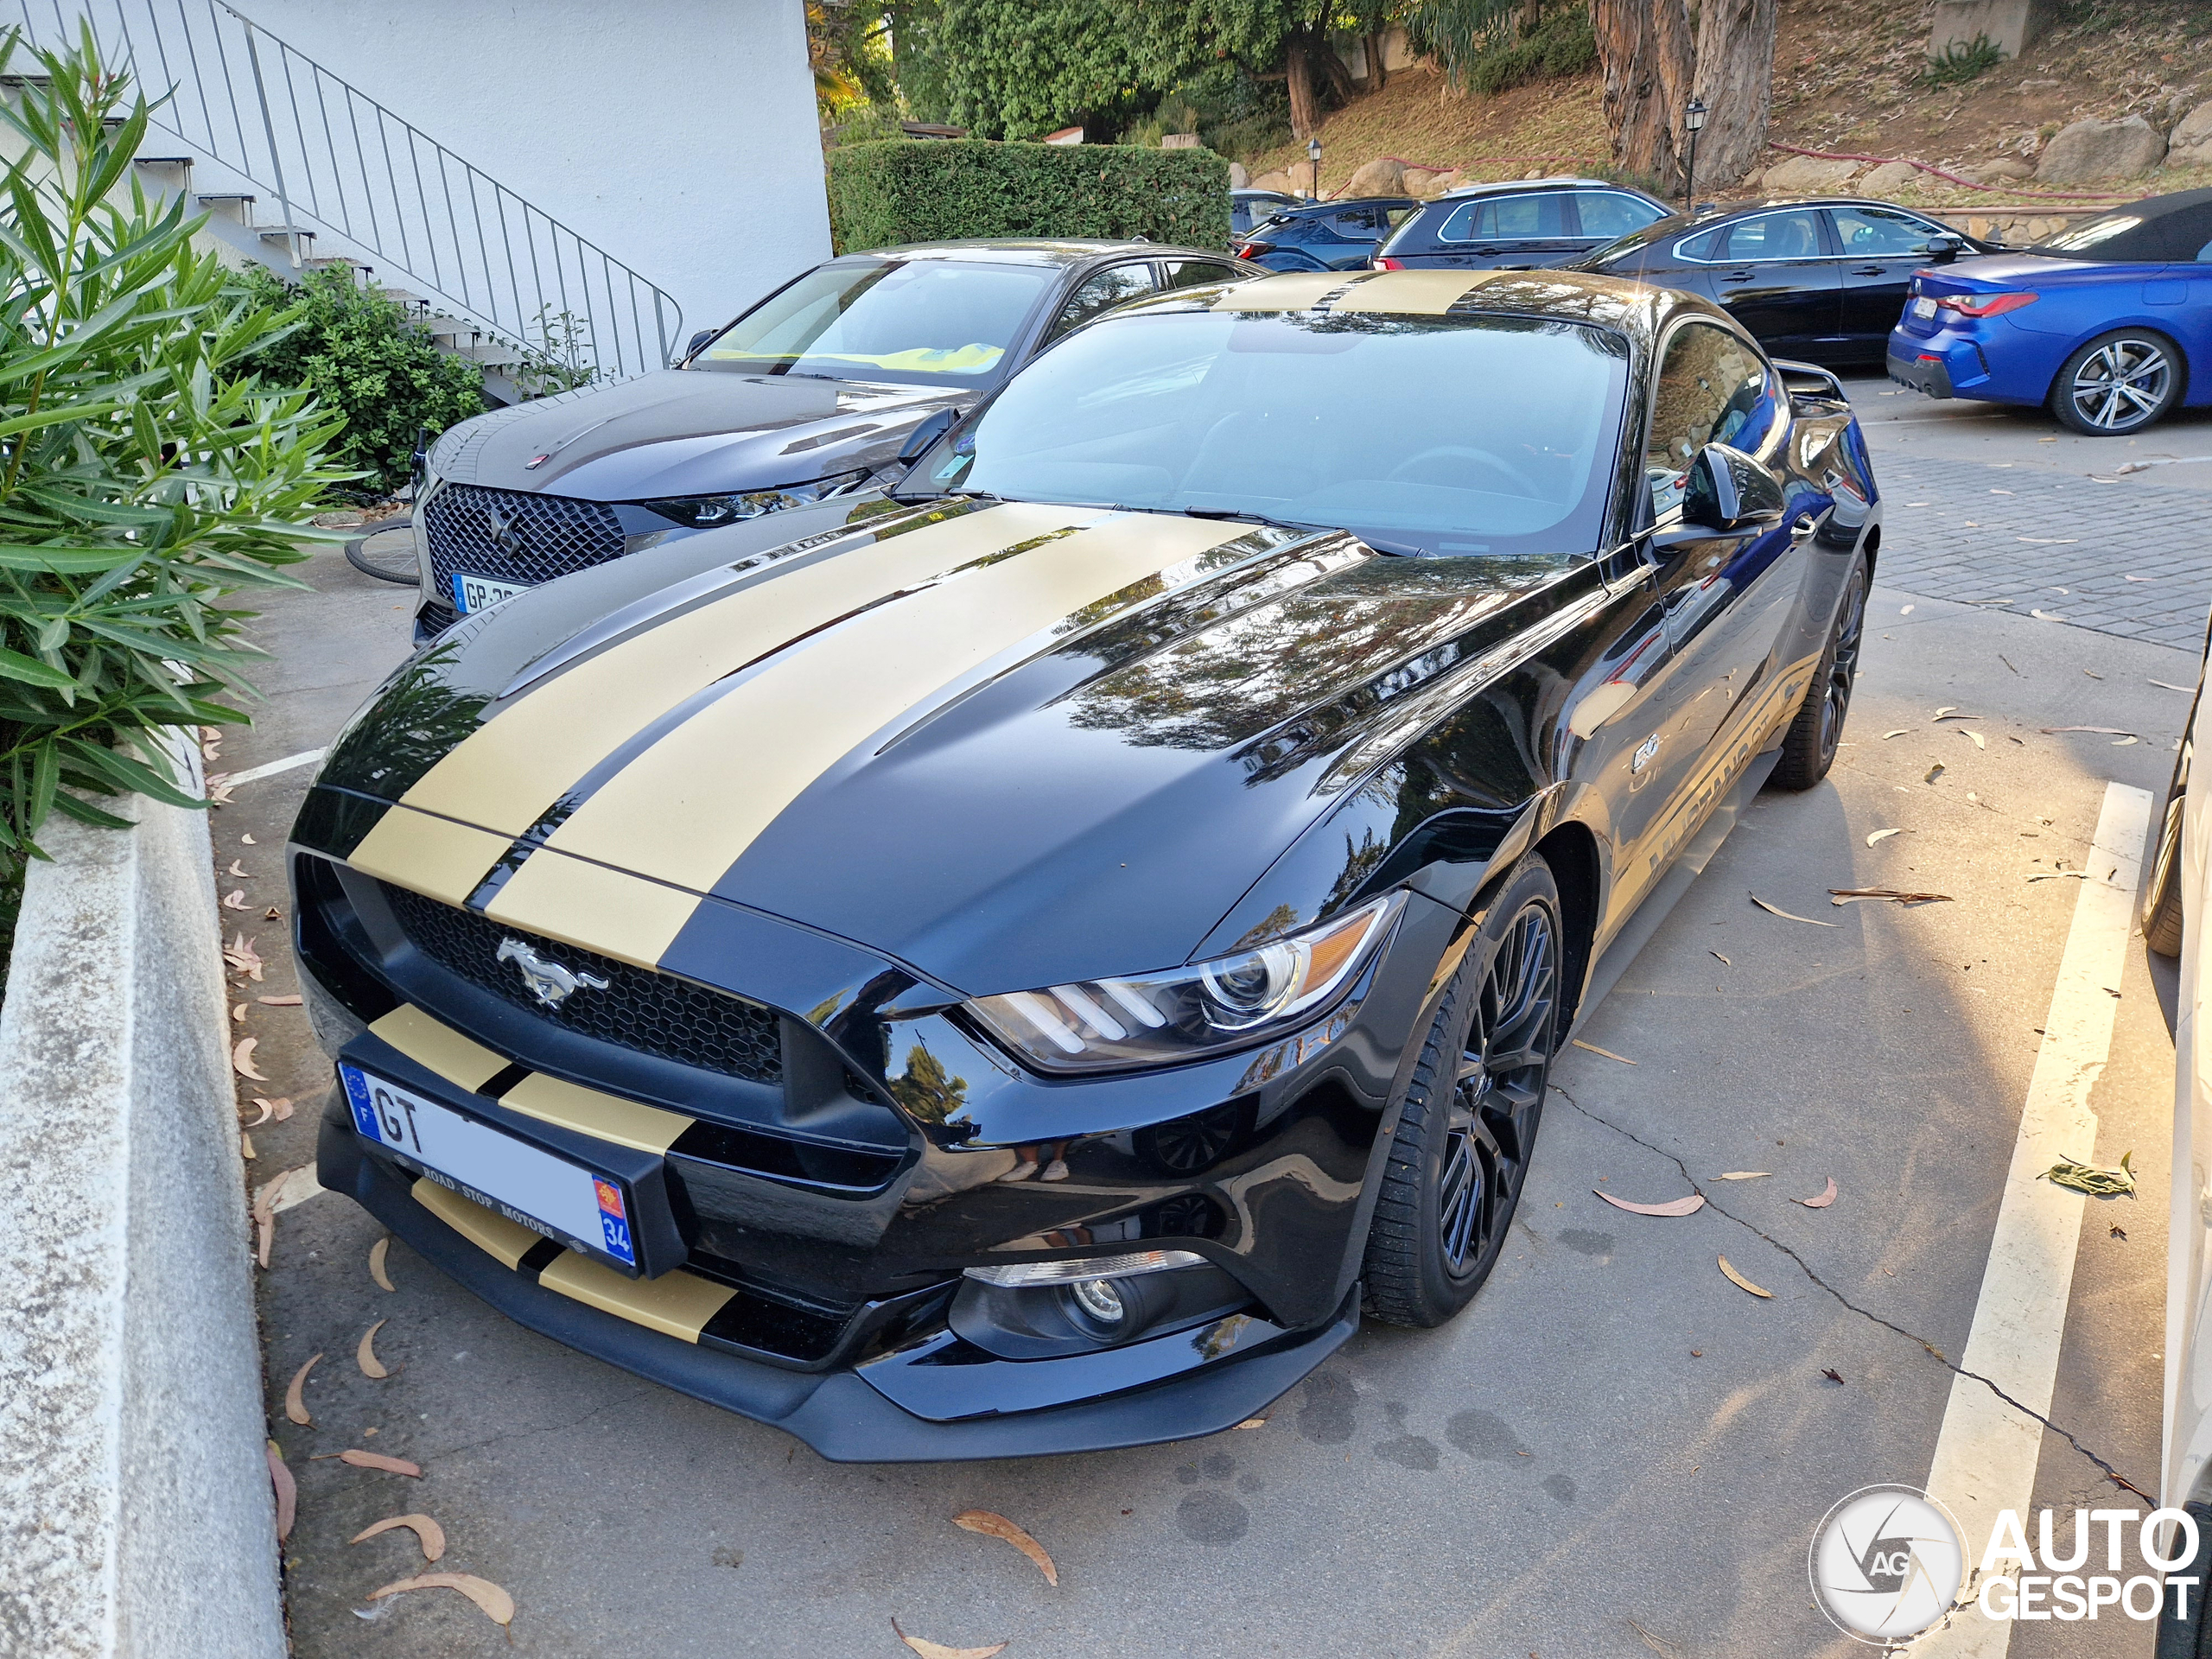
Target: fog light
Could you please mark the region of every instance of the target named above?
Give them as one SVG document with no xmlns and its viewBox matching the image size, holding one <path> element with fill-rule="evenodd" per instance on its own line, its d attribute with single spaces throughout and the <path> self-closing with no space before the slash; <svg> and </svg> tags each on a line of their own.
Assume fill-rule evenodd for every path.
<svg viewBox="0 0 2212 1659">
<path fill-rule="evenodd" d="M 1103 1325 L 1116 1325 L 1125 1319 L 1126 1306 L 1121 1290 L 1111 1280 L 1090 1279 L 1075 1282 L 1071 1288 L 1071 1296 L 1083 1312 Z"/>
</svg>

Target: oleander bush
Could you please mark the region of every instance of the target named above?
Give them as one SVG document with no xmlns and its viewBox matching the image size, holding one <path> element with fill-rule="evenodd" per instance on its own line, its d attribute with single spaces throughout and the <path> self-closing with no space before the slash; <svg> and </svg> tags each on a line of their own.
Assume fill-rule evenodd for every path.
<svg viewBox="0 0 2212 1659">
<path fill-rule="evenodd" d="M 842 145 L 826 155 L 833 245 L 838 251 L 950 238 L 1006 237 L 1131 238 L 1205 247 L 1226 247 L 1230 232 L 1227 162 L 1204 149 L 1158 150 L 1120 145 L 1060 146 L 982 140 L 900 141 Z"/>
<path fill-rule="evenodd" d="M 249 613 L 222 602 L 244 590 L 301 585 L 278 569 L 305 557 L 296 543 L 326 537 L 302 526 L 325 490 L 347 475 L 328 458 L 344 421 L 304 391 L 272 390 L 254 372 L 257 358 L 298 320 L 298 307 L 278 309 L 189 244 L 194 227 L 180 202 L 156 211 L 129 170 L 146 130 L 149 105 L 102 59 L 88 27 L 73 51 L 37 54 L 41 67 L 0 109 L 25 152 L 0 175 L 0 891 L 11 903 L 41 824 L 55 810 L 86 823 L 121 827 L 129 822 L 95 803 L 135 791 L 181 806 L 201 805 L 180 768 L 183 728 L 243 721 L 255 650 L 239 636 Z M 21 51 L 13 35 L 0 43 L 0 73 Z"/>
</svg>

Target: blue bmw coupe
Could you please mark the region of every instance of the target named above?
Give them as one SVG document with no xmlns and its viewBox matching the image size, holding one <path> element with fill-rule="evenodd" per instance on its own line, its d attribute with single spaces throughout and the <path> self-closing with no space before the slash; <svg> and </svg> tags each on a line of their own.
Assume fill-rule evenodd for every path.
<svg viewBox="0 0 2212 1659">
<path fill-rule="evenodd" d="M 2087 435 L 2120 435 L 2141 431 L 2177 406 L 2212 406 L 2212 188 L 2154 197 L 2107 213 L 2023 251 L 1962 260 L 1942 269 L 1917 270 L 1886 351 L 1889 378 L 1929 395 L 2046 406 L 2063 424 Z"/>
</svg>

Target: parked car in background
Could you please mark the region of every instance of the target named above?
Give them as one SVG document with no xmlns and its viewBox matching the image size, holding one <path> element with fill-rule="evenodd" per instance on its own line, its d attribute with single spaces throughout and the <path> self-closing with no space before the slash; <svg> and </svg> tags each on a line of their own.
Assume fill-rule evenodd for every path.
<svg viewBox="0 0 2212 1659">
<path fill-rule="evenodd" d="M 535 585 L 683 536 L 855 490 L 887 467 L 924 421 L 969 408 L 1038 351 L 1098 313 L 1144 295 L 1259 273 L 1219 251 L 1104 241 L 985 240 L 910 246 L 845 255 L 801 275 L 719 330 L 701 331 L 671 369 L 495 410 L 452 428 L 430 447 L 420 467 L 413 524 L 421 580 L 417 639 Z"/>
<path fill-rule="evenodd" d="M 1912 284 L 1910 302 L 1888 340 L 1887 365 L 1891 378 L 1927 394 L 2047 407 L 2063 425 L 2088 435 L 2120 435 L 2141 431 L 2178 406 L 2212 406 L 2212 188 L 2149 198 L 2099 216 L 2024 251 L 1956 262 L 1947 270 L 1922 271 Z"/>
<path fill-rule="evenodd" d="M 1305 205 L 1305 199 L 1281 192 L 1245 188 L 1230 191 L 1232 237 L 1241 238 L 1250 231 L 1255 224 L 1281 210 Z"/>
<path fill-rule="evenodd" d="M 1401 196 L 1332 200 L 1281 209 L 1255 225 L 1247 237 L 1231 245 L 1238 256 L 1276 271 L 1357 270 L 1368 268 L 1378 245 L 1394 227 L 1421 206 L 1416 198 Z"/>
<path fill-rule="evenodd" d="M 725 557 L 609 616 L 582 590 L 625 580 L 620 563 L 524 595 L 405 665 L 330 750 L 291 834 L 296 948 L 315 1030 L 340 1067 L 319 1130 L 317 1173 L 455 1281 L 524 1325 L 851 1460 L 968 1459 L 1098 1449 L 1216 1433 L 1263 1409 L 1373 1318 L 1434 1327 L 1461 1311 L 1502 1256 L 1541 1127 L 1552 1058 L 1658 911 L 1764 782 L 1803 791 L 1829 771 L 1848 709 L 1881 513 L 1864 442 L 1831 378 L 1778 366 L 1710 302 L 1602 276 L 1360 273 L 1325 296 L 1295 276 L 1154 297 L 1081 328 L 930 446 L 891 493 L 797 510 L 810 533 L 754 557 L 747 524 L 700 538 Z"/>
<path fill-rule="evenodd" d="M 1857 199 L 1764 200 L 1656 222 L 1587 256 L 1576 267 L 1695 292 L 1720 303 L 1771 351 L 1839 367 L 1881 363 L 1916 270 L 1996 248 L 1924 215 L 1896 206 Z"/>
<path fill-rule="evenodd" d="M 1426 202 L 1404 219 L 1376 251 L 1375 268 L 1387 270 L 1434 268 L 1534 268 L 1564 264 L 1669 214 L 1669 206 L 1637 189 L 1601 180 L 1556 178 L 1462 187 Z"/>
</svg>

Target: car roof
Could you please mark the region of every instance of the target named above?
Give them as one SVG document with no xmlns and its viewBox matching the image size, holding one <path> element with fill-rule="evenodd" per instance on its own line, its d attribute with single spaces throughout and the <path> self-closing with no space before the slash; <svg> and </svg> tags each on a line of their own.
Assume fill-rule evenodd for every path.
<svg viewBox="0 0 2212 1659">
<path fill-rule="evenodd" d="M 1421 205 L 1419 198 L 1401 194 L 1385 194 L 1367 196 L 1336 198 L 1318 201 L 1300 201 L 1285 210 L 1276 217 L 1289 217 L 1296 214 L 1327 212 L 1349 207 L 1362 206 L 1414 207 Z"/>
<path fill-rule="evenodd" d="M 1752 200 L 1710 204 L 1694 216 L 1679 213 L 1644 227 L 1638 234 L 1649 235 L 1654 239 L 1717 225 L 1756 213 L 1801 207 L 1872 207 L 1904 213 L 1935 223 L 1942 223 L 1938 211 L 1870 198 L 1847 196 L 1780 195 Z"/>
<path fill-rule="evenodd" d="M 845 259 L 958 260 L 993 264 L 1065 267 L 1108 256 L 1135 255 L 1202 257 L 1227 262 L 1231 257 L 1222 250 L 1197 248 L 1145 241 L 1077 238 L 976 238 L 906 245 L 859 251 L 839 257 Z"/>
<path fill-rule="evenodd" d="M 1346 315 L 1394 315 L 1470 320 L 1482 315 L 1546 318 L 1610 327 L 1647 346 L 1671 318 L 1687 312 L 1712 317 L 1742 333 L 1730 314 L 1698 296 L 1597 273 L 1548 269 L 1529 270 L 1430 269 L 1362 272 L 1296 272 L 1268 275 L 1231 284 L 1209 285 L 1140 299 L 1099 319 L 1094 327 L 1136 313 L 1198 308 L 1277 313 L 1319 309 Z"/>
<path fill-rule="evenodd" d="M 1615 190 L 1631 194 L 1645 195 L 1642 190 L 1608 180 L 1583 177 L 1554 176 L 1535 179 L 1479 182 L 1455 187 L 1430 200 L 1440 201 L 1461 200 L 1469 197 L 1524 191 L 1592 188 Z"/>
</svg>

